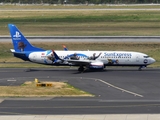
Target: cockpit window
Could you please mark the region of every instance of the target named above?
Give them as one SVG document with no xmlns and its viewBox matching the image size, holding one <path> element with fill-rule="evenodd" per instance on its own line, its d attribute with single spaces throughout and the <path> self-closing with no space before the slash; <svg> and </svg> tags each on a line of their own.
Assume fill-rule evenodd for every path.
<svg viewBox="0 0 160 120">
<path fill-rule="evenodd" d="M 149 58 L 149 56 L 144 56 L 144 58 Z"/>
</svg>

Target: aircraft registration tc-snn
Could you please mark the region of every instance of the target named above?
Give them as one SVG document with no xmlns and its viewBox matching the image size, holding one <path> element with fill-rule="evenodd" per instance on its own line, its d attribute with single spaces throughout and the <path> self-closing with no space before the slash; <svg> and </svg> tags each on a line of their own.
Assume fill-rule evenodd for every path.
<svg viewBox="0 0 160 120">
<path fill-rule="evenodd" d="M 23 60 L 41 64 L 56 66 L 79 66 L 78 71 L 84 71 L 85 67 L 87 69 L 102 70 L 107 66 L 139 66 L 139 70 L 141 70 L 141 68 L 145 67 L 155 62 L 155 59 L 154 59 L 143 53 L 138 52 L 126 51 L 80 51 L 60 50 L 62 51 L 56 50 L 44 50 L 44 49 L 33 46 L 24 36 L 17 27 L 13 24 L 8 24 L 8 27 L 10 31 L 11 36 L 14 49 L 11 49 L 11 51 L 14 55 L 14 56 Z"/>
</svg>

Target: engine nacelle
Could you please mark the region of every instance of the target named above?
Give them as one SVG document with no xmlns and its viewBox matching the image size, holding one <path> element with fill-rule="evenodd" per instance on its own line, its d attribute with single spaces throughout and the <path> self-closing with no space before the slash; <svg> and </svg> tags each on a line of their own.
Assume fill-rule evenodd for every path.
<svg viewBox="0 0 160 120">
<path fill-rule="evenodd" d="M 98 61 L 90 63 L 89 68 L 92 69 L 103 69 L 104 67 L 104 63 L 100 61 Z"/>
</svg>

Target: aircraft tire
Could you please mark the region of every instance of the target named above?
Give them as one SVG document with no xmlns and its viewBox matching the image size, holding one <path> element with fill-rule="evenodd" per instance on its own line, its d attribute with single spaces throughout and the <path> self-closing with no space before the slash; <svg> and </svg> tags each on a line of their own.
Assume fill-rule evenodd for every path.
<svg viewBox="0 0 160 120">
<path fill-rule="evenodd" d="M 79 67 L 78 70 L 79 72 L 83 72 L 84 71 L 84 67 Z"/>
</svg>

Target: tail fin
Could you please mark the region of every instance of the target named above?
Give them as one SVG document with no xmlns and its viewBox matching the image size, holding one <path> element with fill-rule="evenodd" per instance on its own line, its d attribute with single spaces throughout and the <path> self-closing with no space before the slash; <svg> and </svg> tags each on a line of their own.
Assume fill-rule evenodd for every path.
<svg viewBox="0 0 160 120">
<path fill-rule="evenodd" d="M 36 47 L 31 45 L 29 42 L 20 31 L 16 26 L 12 24 L 8 24 L 8 27 L 10 31 L 10 36 L 11 34 L 12 41 L 14 48 L 15 52 L 31 51 L 45 51 L 43 49 L 39 48 Z"/>
</svg>

